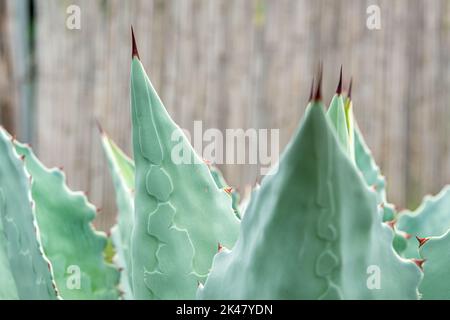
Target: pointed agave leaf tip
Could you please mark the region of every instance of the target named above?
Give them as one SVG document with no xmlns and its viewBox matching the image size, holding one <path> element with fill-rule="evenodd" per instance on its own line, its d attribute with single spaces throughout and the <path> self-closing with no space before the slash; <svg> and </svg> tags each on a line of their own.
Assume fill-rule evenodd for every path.
<svg viewBox="0 0 450 320">
<path fill-rule="evenodd" d="M 318 77 L 318 83 L 314 98 L 315 101 L 320 101 L 322 98 L 321 90 L 322 76 L 322 64 L 321 62 L 319 66 Z"/>
<path fill-rule="evenodd" d="M 133 27 L 131 25 L 132 42 L 132 60 L 135 56 L 136 57 L 140 60 L 140 59 L 136 43 Z"/>
<path fill-rule="evenodd" d="M 311 102 L 313 100 L 314 88 L 314 77 L 313 77 L 310 90 L 310 94 L 309 97 L 308 102 Z"/>
<path fill-rule="evenodd" d="M 96 125 L 98 129 L 100 134 L 104 135 L 105 133 L 105 132 L 102 127 L 98 119 L 95 119 Z"/>
<path fill-rule="evenodd" d="M 352 83 L 353 79 L 351 78 L 350 80 L 348 92 L 347 96 L 350 101 L 351 99 L 352 87 Z"/>
<path fill-rule="evenodd" d="M 426 260 L 427 259 L 411 259 L 423 272 L 423 265 Z"/>
<path fill-rule="evenodd" d="M 342 66 L 341 64 L 340 73 L 339 82 L 336 90 L 336 94 L 340 95 L 342 92 Z"/>
<path fill-rule="evenodd" d="M 425 244 L 429 239 L 430 238 L 421 238 L 417 236 L 416 237 L 416 238 L 419 244 L 419 248 Z"/>
<path fill-rule="evenodd" d="M 218 252 L 221 252 L 223 248 L 223 247 L 219 242 L 218 244 Z"/>
</svg>

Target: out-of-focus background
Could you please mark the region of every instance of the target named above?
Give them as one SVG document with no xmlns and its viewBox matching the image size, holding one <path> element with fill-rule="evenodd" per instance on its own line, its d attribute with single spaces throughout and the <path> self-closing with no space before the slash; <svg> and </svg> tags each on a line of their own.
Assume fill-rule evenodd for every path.
<svg viewBox="0 0 450 320">
<path fill-rule="evenodd" d="M 114 223 L 116 211 L 113 188 L 95 124 L 95 118 L 99 119 L 104 129 L 130 155 L 129 75 L 130 63 L 130 24 L 134 26 L 143 63 L 170 114 L 181 127 L 192 130 L 194 120 L 203 120 L 203 128 L 280 128 L 281 148 L 286 144 L 304 111 L 312 78 L 321 60 L 324 66 L 324 97 L 329 102 L 337 84 L 339 67 L 343 63 L 345 80 L 354 78 L 353 97 L 357 121 L 388 181 L 388 199 L 402 207 L 415 207 L 425 193 L 436 193 L 450 178 L 450 1 L 444 0 L 208 0 L 0 0 L 0 123 L 23 141 L 31 142 L 41 160 L 48 166 L 63 166 L 71 188 L 86 191 L 93 203 L 103 209 L 95 223 L 102 230 Z M 242 189 L 256 180 L 256 167 L 226 165 L 221 167 L 230 184 Z M 67 29 L 67 8 L 72 5 L 80 7 L 81 29 Z M 380 29 L 370 30 L 366 24 L 370 15 L 366 10 L 371 4 L 380 7 Z"/>
</svg>

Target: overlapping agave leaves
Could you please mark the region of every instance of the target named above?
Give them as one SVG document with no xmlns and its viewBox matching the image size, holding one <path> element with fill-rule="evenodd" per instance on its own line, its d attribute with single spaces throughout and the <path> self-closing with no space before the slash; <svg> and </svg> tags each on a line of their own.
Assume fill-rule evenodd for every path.
<svg viewBox="0 0 450 320">
<path fill-rule="evenodd" d="M 450 186 L 446 186 L 437 196 L 426 196 L 420 206 L 414 211 L 404 211 L 400 213 L 397 224 L 397 228 L 407 234 L 407 246 L 403 253 L 404 256 L 410 258 L 420 258 L 418 247 L 418 242 L 416 237 L 420 238 L 437 237 L 444 235 L 450 228 Z"/>
<path fill-rule="evenodd" d="M 450 257 L 450 235 L 450 186 L 446 186 L 440 193 L 435 196 L 426 196 L 420 206 L 414 211 L 406 210 L 399 213 L 396 219 L 396 228 L 398 236 L 396 240 L 400 241 L 401 250 L 398 250 L 402 256 L 410 259 L 414 259 L 423 268 L 424 274 L 424 278 L 420 285 L 419 290 L 423 299 L 450 299 L 450 271 L 449 267 Z M 398 247 L 398 242 L 393 244 Z"/>
<path fill-rule="evenodd" d="M 17 153 L 23 157 L 25 166 L 32 179 L 31 193 L 36 209 L 36 218 L 41 234 L 43 248 L 53 267 L 56 283 L 63 299 L 116 299 L 120 296 L 117 287 L 119 274 L 115 267 L 106 264 L 103 253 L 107 243 L 106 235 L 93 229 L 91 223 L 96 215 L 96 208 L 90 203 L 82 192 L 72 192 L 66 185 L 64 173 L 58 169 L 49 170 L 39 161 L 28 146 L 15 141 L 14 146 Z"/>
<path fill-rule="evenodd" d="M 352 80 L 350 80 L 349 90 L 344 103 L 344 110 L 346 122 L 346 127 L 348 131 L 347 144 L 347 148 L 350 159 L 352 160 L 363 177 L 368 187 L 375 191 L 377 195 L 377 201 L 379 209 L 383 222 L 387 222 L 394 232 L 394 236 L 393 245 L 395 250 L 399 254 L 405 250 L 407 245 L 407 235 L 403 232 L 398 231 L 395 225 L 396 220 L 398 216 L 395 206 L 387 201 L 386 192 L 386 181 L 374 159 L 370 150 L 365 141 L 357 123 L 354 118 L 353 113 L 353 103 L 351 98 Z M 342 67 L 341 69 L 340 79 L 337 92 L 341 92 L 342 74 Z M 337 93 L 333 99 L 335 101 Z M 341 104 L 336 105 L 341 106 Z"/>
<path fill-rule="evenodd" d="M 0 136 L 2 160 L 0 164 L 0 199 L 1 222 L 0 243 L 0 265 L 2 269 L 0 273 L 0 297 L 7 299 L 19 298 L 24 299 L 116 299 L 120 296 L 117 288 L 119 273 L 114 267 L 105 263 L 103 253 L 107 240 L 105 235 L 94 230 L 91 223 L 96 213 L 95 207 L 87 202 L 86 196 L 82 193 L 74 193 L 66 187 L 64 174 L 58 169 L 49 170 L 36 158 L 29 146 L 21 144 L 11 137 L 4 129 L 0 128 Z"/>
<path fill-rule="evenodd" d="M 135 168 L 134 161 L 128 157 L 106 133 L 99 126 L 103 148 L 106 156 L 116 192 L 116 199 L 118 210 L 118 222 L 111 230 L 111 236 L 116 253 L 114 260 L 115 264 L 121 269 L 121 283 L 120 287 L 123 292 L 123 298 L 129 300 L 134 299 L 131 286 L 131 264 L 130 249 L 131 233 L 134 222 L 134 197 L 135 175 Z M 207 163 L 210 172 L 218 188 L 223 190 L 232 196 L 232 207 L 237 217 L 240 218 L 239 195 L 235 189 L 231 188 L 218 168 L 212 165 Z"/>
<path fill-rule="evenodd" d="M 426 196 L 422 204 L 414 211 L 404 211 L 399 214 L 397 225 L 398 229 L 405 234 L 406 242 L 402 255 L 405 257 L 414 259 L 423 266 L 424 278 L 420 285 L 419 290 L 423 299 L 450 299 L 450 269 L 448 268 L 450 260 L 449 250 L 450 246 L 450 186 L 446 186 L 437 196 Z"/>
<path fill-rule="evenodd" d="M 422 299 L 435 299 L 446 300 L 450 299 L 450 282 L 449 277 L 450 273 L 449 269 L 450 261 L 450 229 L 442 235 L 437 237 L 423 238 L 419 239 L 420 245 L 420 255 L 422 259 L 418 260 L 422 267 L 424 272 L 424 276 L 419 288 Z"/>
<path fill-rule="evenodd" d="M 335 130 L 338 140 L 358 169 L 369 187 L 375 190 L 378 196 L 378 203 L 382 204 L 387 202 L 386 198 L 385 179 L 381 172 L 372 155 L 354 118 L 353 111 L 353 103 L 351 98 L 352 82 L 351 80 L 346 98 L 343 96 L 342 81 L 342 68 L 341 66 L 339 81 L 335 94 L 332 99 L 327 112 L 327 116 Z M 310 99 L 313 98 L 311 93 Z"/>
<path fill-rule="evenodd" d="M 232 199 L 232 207 L 234 211 L 236 216 L 240 219 L 241 218 L 241 214 L 239 206 L 240 198 L 240 196 L 236 189 L 232 188 L 227 182 L 224 177 L 222 173 L 218 168 L 213 165 L 208 164 L 209 169 L 212 176 L 216 184 L 219 189 L 222 189 L 228 193 L 229 193 Z"/>
<path fill-rule="evenodd" d="M 35 209 L 31 197 L 30 179 L 27 173 L 22 159 L 20 159 L 13 146 L 13 139 L 0 127 L 0 152 L 1 156 L 0 167 L 0 299 L 6 299 L 49 300 L 58 298 L 58 293 L 54 284 L 51 264 L 43 251 L 39 229 L 36 222 Z"/>
<path fill-rule="evenodd" d="M 385 180 L 381 173 L 372 156 L 370 151 L 365 143 L 358 127 L 353 118 L 352 103 L 350 94 L 344 100 L 341 90 L 342 86 L 341 81 L 337 93 L 333 99 L 328 114 L 328 120 L 334 129 L 335 133 L 339 133 L 339 128 L 346 130 L 341 130 L 341 136 L 337 134 L 338 140 L 351 161 L 355 161 L 354 162 L 365 182 L 367 187 L 376 192 L 376 202 L 378 209 L 377 211 L 383 222 L 389 222 L 388 225 L 393 226 L 397 218 L 395 207 L 386 201 Z M 397 251 L 403 250 L 406 245 L 405 233 L 400 232 L 396 232 L 393 242 Z M 151 280 L 147 281 L 144 275 L 145 288 L 143 291 L 149 295 L 141 298 L 161 298 L 153 293 L 149 287 L 156 282 Z M 152 102 L 152 95 L 155 95 L 155 99 L 158 105 L 162 106 L 149 82 L 149 87 L 148 91 L 149 95 L 148 100 Z M 134 132 L 134 137 L 140 138 L 144 135 L 142 131 L 150 132 L 151 128 L 140 129 Z M 153 132 L 153 141 L 148 142 L 162 149 L 161 143 L 155 144 L 154 138 L 160 138 Z M 223 180 L 219 176 L 215 180 L 220 188 Z M 144 274 L 152 274 L 148 270 L 144 270 Z M 138 145 L 141 152 L 144 152 L 142 146 Z M 160 276 L 163 272 L 153 272 Z M 173 213 L 169 209 L 169 218 Z M 170 223 L 170 221 L 164 221 L 164 223 Z M 132 116 L 137 116 L 134 112 Z M 163 141 L 167 144 L 167 139 Z M 134 58 L 138 55 L 135 53 Z M 214 170 L 212 174 L 214 178 Z M 134 124 L 138 123 L 136 120 Z M 193 283 L 192 278 L 190 282 Z"/>
<path fill-rule="evenodd" d="M 229 186 L 219 171 L 199 158 L 180 129 L 169 116 L 146 74 L 140 61 L 133 35 L 133 50 L 131 68 L 131 108 L 133 127 L 133 150 L 136 164 L 102 131 L 102 142 L 114 183 L 119 214 L 117 224 L 112 229 L 111 236 L 116 252 L 114 262 L 121 268 L 120 287 L 125 299 L 253 299 L 418 299 L 449 299 L 450 186 L 434 197 L 428 197 L 416 211 L 397 213 L 395 207 L 387 201 L 385 180 L 377 166 L 354 118 L 350 87 L 347 97 L 342 94 L 342 67 L 338 87 L 326 113 L 321 100 L 320 80 L 297 132 L 281 157 L 277 172 L 264 178 L 262 183 L 240 207 L 237 193 Z M 83 194 L 70 191 L 60 170 L 49 170 L 42 165 L 28 146 L 20 144 L 0 128 L 0 299 L 118 299 L 119 272 L 105 261 L 106 237 L 90 227 L 96 211 Z M 80 271 L 80 288 L 72 288 L 67 270 Z M 239 219 L 246 210 L 241 225 Z"/>
<path fill-rule="evenodd" d="M 394 206 L 386 201 L 385 181 L 369 150 L 353 117 L 350 93 L 344 104 L 346 124 L 349 136 L 345 139 L 342 129 L 342 105 L 339 101 L 340 84 L 337 93 L 333 99 L 328 112 L 329 119 L 336 135 L 337 140 L 350 157 L 355 163 L 366 183 L 377 195 L 378 210 L 383 222 L 385 222 L 394 230 L 393 247 L 399 254 L 413 262 L 424 271 L 424 278 L 420 286 L 421 297 L 425 299 L 449 299 L 448 289 L 450 288 L 448 265 L 450 258 L 448 251 L 450 237 L 449 233 L 450 199 L 450 187 L 446 187 L 440 194 L 434 197 L 426 197 L 424 203 L 414 212 L 408 211 L 397 213 Z M 204 298 L 230 297 L 227 290 L 216 290 L 215 283 L 223 281 L 229 284 L 229 275 L 238 277 L 234 270 L 239 263 L 235 257 L 250 254 L 246 252 L 233 253 L 241 248 L 239 239 L 236 248 L 230 253 L 222 253 L 217 256 L 214 266 L 218 271 L 214 275 L 214 269 L 210 277 L 216 281 L 199 290 L 199 297 Z M 261 287 L 254 287 L 255 291 L 249 294 L 253 290 L 246 287 L 239 286 L 237 292 L 244 295 L 239 297 L 257 297 L 257 290 L 261 297 L 265 297 Z M 246 260 L 242 263 L 250 269 L 253 265 Z M 260 192 L 255 192 L 254 201 L 258 203 L 257 197 Z M 263 204 L 257 209 L 266 208 L 268 204 Z M 245 231 L 245 219 L 243 220 L 243 234 Z M 251 270 L 248 278 L 252 274 L 256 270 Z M 299 291 L 300 296 L 305 293 L 303 291 Z M 269 294 L 272 298 L 277 295 Z M 344 297 L 345 293 L 337 296 Z M 293 296 L 289 294 L 284 298 Z M 265 248 L 271 248 L 268 244 Z M 264 199 L 259 201 L 264 203 Z M 420 247 L 420 252 L 416 251 Z M 280 284 L 275 282 L 275 286 Z M 390 290 L 390 294 L 394 292 Z"/>
<path fill-rule="evenodd" d="M 231 251 L 224 249 L 215 256 L 212 270 L 204 286 L 198 289 L 199 299 L 414 299 L 418 297 L 417 287 L 421 278 L 421 270 L 411 261 L 403 260 L 392 249 L 393 232 L 387 225 L 382 223 L 382 217 L 379 213 L 376 193 L 368 188 L 362 176 L 353 164 L 335 131 L 333 123 L 326 116 L 319 98 L 321 94 L 316 94 L 316 99 L 307 109 L 305 118 L 281 158 L 278 172 L 263 179 L 260 189 L 254 193 L 241 223 L 241 230 L 237 243 Z M 368 270 L 383 270 L 379 285 L 374 287 L 369 283 Z M 320 82 L 316 92 L 320 93 Z"/>
<path fill-rule="evenodd" d="M 327 112 L 328 117 L 333 125 L 339 141 L 344 149 L 348 151 L 349 157 L 351 153 L 349 139 L 348 118 L 350 121 L 350 117 L 347 117 L 346 109 L 344 105 L 344 98 L 342 94 L 342 68 L 341 66 L 340 74 L 340 78 L 338 86 L 335 94 L 333 97 Z M 320 84 L 320 78 L 319 80 L 319 86 Z"/>
<path fill-rule="evenodd" d="M 170 118 L 146 74 L 139 58 L 133 35 L 133 50 L 131 68 L 131 96 L 133 135 L 133 148 L 136 167 L 135 209 L 134 226 L 131 239 L 132 281 L 133 294 L 136 299 L 194 299 L 197 287 L 197 283 L 206 279 L 219 242 L 229 246 L 233 246 L 238 234 L 239 221 L 233 211 L 230 196 L 223 190 L 217 187 L 206 164 L 198 157 L 181 130 Z M 174 159 L 174 152 L 179 147 L 177 155 L 182 160 L 179 164 Z M 177 137 L 177 141 L 173 141 L 174 133 Z"/>
<path fill-rule="evenodd" d="M 123 292 L 123 298 L 128 300 L 133 299 L 131 284 L 131 235 L 134 222 L 134 199 L 135 169 L 134 162 L 113 142 L 99 126 L 101 135 L 102 144 L 108 163 L 116 193 L 116 202 L 118 210 L 118 219 L 117 223 L 111 230 L 111 237 L 116 253 L 114 261 L 118 267 L 122 270 L 121 274 L 120 287 Z"/>
</svg>

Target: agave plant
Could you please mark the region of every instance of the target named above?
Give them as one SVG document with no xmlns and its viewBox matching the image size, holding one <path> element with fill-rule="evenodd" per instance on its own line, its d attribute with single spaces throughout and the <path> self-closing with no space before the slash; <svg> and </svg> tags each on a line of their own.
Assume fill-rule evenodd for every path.
<svg viewBox="0 0 450 320">
<path fill-rule="evenodd" d="M 46 168 L 36 157 L 29 146 L 20 143 L 0 128 L 0 299 L 413 299 L 450 299 L 447 267 L 450 262 L 450 186 L 434 197 L 427 197 L 417 210 L 400 212 L 387 200 L 385 179 L 377 166 L 354 118 L 350 84 L 347 94 L 342 93 L 342 67 L 338 87 L 328 108 L 323 103 L 320 70 L 316 89 L 313 84 L 306 112 L 274 171 L 263 178 L 260 187 L 254 189 L 250 197 L 239 204 L 239 195 L 227 183 L 217 168 L 205 162 L 197 155 L 182 131 L 170 117 L 152 85 L 140 60 L 135 40 L 132 33 L 131 100 L 133 160 L 124 153 L 100 127 L 101 140 L 115 188 L 118 218 L 110 233 L 115 252 L 112 266 L 106 259 L 107 236 L 91 226 L 97 211 L 83 193 L 70 191 L 61 170 Z M 170 155 L 176 144 L 182 146 L 183 157 L 190 159 L 188 163 L 175 163 Z M 172 141 L 173 132 L 178 132 L 179 141 Z"/>
<path fill-rule="evenodd" d="M 47 169 L 36 157 L 29 146 L 19 143 L 1 127 L 0 132 L 0 145 L 2 157 L 0 163 L 0 238 L 0 297 L 4 299 L 117 299 L 119 295 L 118 285 L 119 273 L 117 269 L 105 261 L 103 252 L 107 243 L 106 235 L 95 230 L 91 224 L 97 210 L 87 199 L 83 193 L 71 191 L 66 185 L 64 173 L 58 169 Z"/>
</svg>

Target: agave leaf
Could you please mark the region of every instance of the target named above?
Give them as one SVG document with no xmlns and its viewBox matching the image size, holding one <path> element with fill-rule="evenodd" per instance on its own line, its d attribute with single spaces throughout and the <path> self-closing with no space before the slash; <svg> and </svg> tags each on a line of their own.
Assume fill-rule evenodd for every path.
<svg viewBox="0 0 450 320">
<path fill-rule="evenodd" d="M 348 141 L 350 152 L 349 150 L 350 158 L 353 160 L 363 176 L 368 186 L 373 188 L 376 190 L 378 197 L 378 203 L 387 205 L 385 181 L 385 177 L 381 173 L 381 171 L 374 159 L 371 152 L 364 139 L 360 129 L 354 118 L 353 111 L 353 103 L 350 94 L 352 84 L 350 83 L 349 95 L 346 98 L 344 107 L 347 127 L 349 134 Z"/>
<path fill-rule="evenodd" d="M 402 253 L 406 250 L 408 243 L 408 235 L 401 231 L 399 231 L 396 225 L 398 214 L 394 206 L 394 205 L 387 203 L 383 203 L 379 205 L 380 213 L 383 222 L 387 222 L 394 232 L 393 247 L 398 254 L 402 256 Z"/>
<path fill-rule="evenodd" d="M 39 229 L 36 224 L 35 214 L 30 195 L 30 182 L 23 163 L 19 158 L 13 147 L 12 138 L 0 127 L 0 153 L 1 157 L 0 168 L 0 298 L 7 299 L 46 300 L 59 298 L 53 281 L 52 268 L 49 261 L 43 252 L 41 244 Z"/>
<path fill-rule="evenodd" d="M 374 159 L 353 116 L 352 109 L 353 108 L 351 99 L 346 99 L 346 112 L 349 129 L 353 127 L 353 136 L 349 135 L 349 144 L 352 144 L 351 140 L 353 140 L 354 158 L 355 163 L 362 175 L 367 185 L 376 191 L 377 197 L 377 201 L 382 208 L 381 213 L 384 222 L 390 221 L 395 222 L 398 215 L 395 206 L 387 202 L 386 191 L 386 181 Z M 397 253 L 401 255 L 407 249 L 407 239 L 405 234 L 395 227 L 393 228 L 394 234 L 393 247 Z"/>
<path fill-rule="evenodd" d="M 240 219 L 241 215 L 239 206 L 240 196 L 236 189 L 230 187 L 230 186 L 225 179 L 222 173 L 217 167 L 213 165 L 209 165 L 208 167 L 209 167 L 211 174 L 218 188 L 226 190 L 230 195 L 232 199 L 232 207 L 234 211 L 236 216 Z"/>
<path fill-rule="evenodd" d="M 135 168 L 134 161 L 126 155 L 108 135 L 102 130 L 101 135 L 103 149 L 107 158 L 109 166 L 113 175 L 113 179 L 117 180 L 117 185 L 115 184 L 117 187 L 117 189 L 129 194 L 132 196 L 135 184 Z"/>
<path fill-rule="evenodd" d="M 180 128 L 171 119 L 150 82 L 138 57 L 135 45 L 131 68 L 131 95 L 133 134 L 133 146 L 136 171 L 135 223 L 132 235 L 132 285 L 135 299 L 194 299 L 198 281 L 204 281 L 210 268 L 219 243 L 232 247 L 237 237 L 239 222 L 234 213 L 231 204 L 231 197 L 223 190 L 217 187 L 206 164 L 197 155 Z"/>
<path fill-rule="evenodd" d="M 107 244 L 104 250 L 104 257 L 106 262 L 112 264 L 114 259 L 114 257 L 116 254 L 112 239 L 110 238 L 112 237 L 108 237 L 107 242 Z"/>
<path fill-rule="evenodd" d="M 129 249 L 129 245 L 133 223 L 134 198 L 135 170 L 134 161 L 127 156 L 101 129 L 103 146 L 109 165 L 110 171 L 112 175 L 116 192 L 117 205 L 119 209 L 119 222 L 111 230 L 111 238 L 114 244 L 116 251 L 116 255 L 114 261 L 122 271 L 121 276 L 121 283 L 120 287 L 123 292 L 123 297 L 128 300 L 133 299 L 130 274 L 131 276 L 131 265 Z M 217 186 L 221 189 L 227 189 L 228 185 L 224 177 L 217 167 L 209 165 L 210 172 Z M 231 193 L 235 214 L 239 217 L 238 205 L 239 197 L 238 193 L 233 189 Z"/>
<path fill-rule="evenodd" d="M 114 185 L 116 196 L 116 202 L 119 213 L 117 225 L 111 229 L 111 237 L 116 251 L 116 255 L 113 261 L 122 269 L 121 276 L 120 286 L 123 293 L 124 299 L 132 299 L 131 278 L 131 255 L 130 251 L 131 239 L 131 234 L 134 222 L 134 199 L 135 169 L 134 162 L 101 130 L 102 145 L 106 156 Z"/>
<path fill-rule="evenodd" d="M 450 299 L 450 271 L 449 267 L 450 263 L 450 230 L 439 237 L 430 237 L 420 248 L 420 255 L 423 260 L 424 258 L 423 268 L 424 276 L 422 282 L 420 283 L 419 290 L 422 299 Z"/>
<path fill-rule="evenodd" d="M 353 112 L 353 105 L 352 101 L 350 97 L 346 97 L 344 107 L 347 127 L 348 133 L 348 147 L 350 159 L 354 162 L 355 162 L 355 124 Z"/>
<path fill-rule="evenodd" d="M 239 208 L 240 215 L 241 219 L 245 213 L 247 207 L 250 202 L 252 194 L 252 192 L 258 190 L 260 186 L 258 182 L 253 188 L 251 185 L 247 185 L 245 188 L 243 195 L 243 199 L 240 201 Z"/>
<path fill-rule="evenodd" d="M 134 300 L 133 292 L 131 286 L 131 263 L 128 267 L 125 257 L 126 256 L 124 252 L 123 247 L 124 242 L 120 232 L 118 224 L 116 224 L 110 229 L 112 243 L 115 250 L 115 254 L 112 260 L 115 265 L 119 268 L 120 272 L 120 279 L 119 286 L 121 293 L 121 298 L 125 300 Z"/>
<path fill-rule="evenodd" d="M 346 115 L 343 98 L 341 94 L 335 94 L 332 99 L 327 114 L 331 122 L 334 127 L 339 141 L 344 149 L 349 153 L 349 132 L 347 126 L 347 122 Z"/>
<path fill-rule="evenodd" d="M 15 300 L 19 299 L 19 296 L 15 282 L 12 272 L 7 253 L 7 241 L 4 233 L 3 224 L 0 218 L 0 300 Z M 4 201 L 4 197 L 3 193 L 0 193 L 0 206 L 3 206 Z M 2 207 L 0 207 L 0 214 L 2 214 Z"/>
<path fill-rule="evenodd" d="M 381 210 L 382 222 L 386 222 L 390 225 L 394 232 L 393 247 L 400 256 L 406 250 L 407 246 L 407 239 L 408 235 L 403 232 L 399 231 L 396 225 L 397 218 L 398 214 L 395 208 L 392 204 L 384 203 L 379 205 Z"/>
<path fill-rule="evenodd" d="M 211 272 L 203 288 L 199 288 L 198 297 L 202 299 L 417 299 L 417 285 L 421 278 L 421 272 L 415 264 L 399 257 L 392 249 L 393 231 L 382 222 L 377 206 L 376 194 L 369 189 L 339 144 L 323 111 L 323 105 L 317 102 L 310 107 L 299 129 L 281 157 L 278 172 L 264 178 L 258 191 L 254 192 L 241 224 L 241 233 L 232 251 L 223 250 L 215 256 Z M 371 272 L 380 272 L 379 286 L 371 281 L 377 276 Z"/>
<path fill-rule="evenodd" d="M 355 159 L 356 165 L 362 174 L 367 185 L 372 187 L 375 189 L 378 196 L 378 203 L 386 203 L 386 191 L 385 186 L 386 184 L 385 179 L 380 170 L 373 157 L 371 152 L 366 143 L 357 124 L 355 123 L 354 131 L 355 147 Z"/>
<path fill-rule="evenodd" d="M 450 186 L 446 186 L 440 193 L 435 196 L 426 196 L 420 206 L 414 211 L 404 211 L 400 213 L 397 224 L 397 228 L 410 236 L 407 242 L 407 246 L 402 255 L 408 258 L 419 258 L 418 243 L 415 237 L 417 236 L 421 238 L 434 237 L 440 236 L 447 232 L 450 227 Z"/>
<path fill-rule="evenodd" d="M 403 257 L 405 256 L 404 253 L 408 246 L 408 238 L 404 233 L 400 232 L 396 229 L 394 231 L 393 247 L 394 249 L 397 253 L 398 254 Z"/>
<path fill-rule="evenodd" d="M 396 219 L 397 215 L 396 209 L 395 209 L 394 205 L 387 203 L 383 203 L 385 204 L 381 204 L 383 221 L 384 222 L 392 221 Z"/>
<path fill-rule="evenodd" d="M 49 170 L 39 161 L 28 146 L 14 142 L 17 153 L 24 157 L 25 166 L 32 178 L 32 184 L 31 193 L 36 206 L 36 219 L 41 232 L 44 251 L 53 265 L 56 283 L 63 299 L 118 299 L 119 293 L 116 287 L 119 279 L 119 273 L 113 266 L 106 263 L 104 259 L 104 250 L 107 244 L 107 239 L 104 233 L 95 231 L 91 223 L 96 214 L 96 208 L 88 202 L 86 196 L 80 192 L 73 192 L 66 186 L 64 173 L 57 169 Z"/>
</svg>

